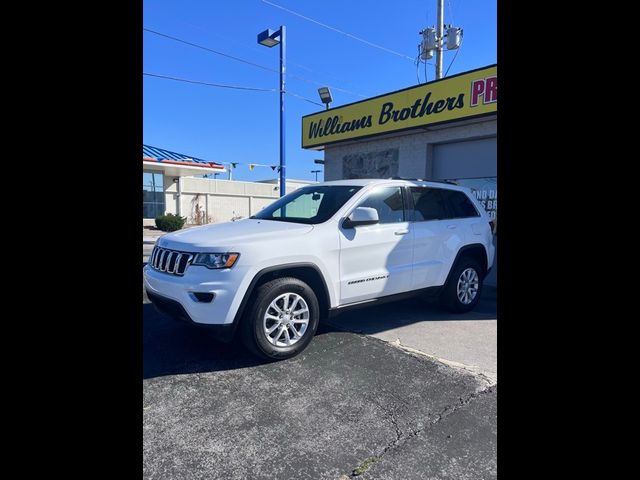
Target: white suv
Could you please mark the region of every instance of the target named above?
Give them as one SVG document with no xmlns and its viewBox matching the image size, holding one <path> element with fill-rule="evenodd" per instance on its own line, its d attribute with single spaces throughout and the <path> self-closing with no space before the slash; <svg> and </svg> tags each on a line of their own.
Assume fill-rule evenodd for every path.
<svg viewBox="0 0 640 480">
<path fill-rule="evenodd" d="M 356 179 L 326 182 L 300 188 L 276 201 L 248 219 L 181 230 L 160 237 L 144 269 L 144 283 L 149 299 L 160 311 L 180 320 L 209 327 L 223 340 L 230 341 L 238 331 L 248 349 L 263 357 L 281 359 L 294 356 L 308 345 L 315 333 L 320 319 L 357 306 L 367 306 L 412 295 L 438 295 L 443 304 L 458 312 L 474 309 L 481 294 L 483 280 L 493 264 L 494 256 L 490 218 L 468 189 L 450 184 L 413 180 Z"/>
</svg>

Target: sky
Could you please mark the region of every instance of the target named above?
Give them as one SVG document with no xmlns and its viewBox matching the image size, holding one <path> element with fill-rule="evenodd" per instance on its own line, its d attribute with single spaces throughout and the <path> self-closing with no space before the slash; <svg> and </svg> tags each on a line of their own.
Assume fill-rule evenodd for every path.
<svg viewBox="0 0 640 480">
<path fill-rule="evenodd" d="M 232 176 L 237 180 L 253 181 L 276 178 L 278 174 L 267 167 L 248 168 L 249 163 L 279 165 L 279 46 L 268 48 L 257 44 L 257 33 L 270 28 L 274 30 L 286 25 L 286 74 L 285 119 L 287 179 L 315 180 L 312 170 L 323 169 L 313 161 L 324 158 L 323 151 L 301 149 L 301 117 L 322 110 L 317 90 L 321 86 L 330 86 L 333 97 L 332 108 L 425 82 L 425 64 L 415 65 L 421 30 L 436 23 L 436 1 L 403 0 L 379 2 L 368 0 L 326 0 L 322 2 L 295 0 L 143 0 L 143 27 L 266 67 L 261 68 L 169 39 L 143 30 L 143 72 L 201 82 L 274 90 L 258 91 L 214 87 L 143 75 L 143 143 L 207 160 L 223 163 L 239 162 Z M 464 29 L 463 42 L 448 72 L 448 76 L 497 62 L 496 0 L 445 0 L 445 22 Z M 272 5 L 274 4 L 374 44 L 378 48 L 320 25 Z M 444 72 L 449 67 L 456 51 L 444 51 Z M 427 81 L 435 80 L 434 65 L 427 65 Z M 226 172 L 217 178 L 227 178 Z"/>
</svg>

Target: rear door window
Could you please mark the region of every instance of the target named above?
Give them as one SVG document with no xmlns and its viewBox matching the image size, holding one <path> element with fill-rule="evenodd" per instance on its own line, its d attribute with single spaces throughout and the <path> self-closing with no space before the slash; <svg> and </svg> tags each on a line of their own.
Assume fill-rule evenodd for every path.
<svg viewBox="0 0 640 480">
<path fill-rule="evenodd" d="M 441 193 L 441 189 L 437 189 L 428 187 L 411 187 L 410 189 L 413 200 L 414 208 L 414 213 L 413 220 L 417 222 L 435 220 L 441 220 L 449 218 L 452 216 L 447 207 L 447 204 Z"/>
</svg>

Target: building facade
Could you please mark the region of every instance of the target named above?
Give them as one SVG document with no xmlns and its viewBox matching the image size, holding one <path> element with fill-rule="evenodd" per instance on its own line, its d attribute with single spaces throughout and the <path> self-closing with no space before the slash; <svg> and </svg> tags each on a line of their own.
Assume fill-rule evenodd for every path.
<svg viewBox="0 0 640 480">
<path fill-rule="evenodd" d="M 199 159 L 155 147 L 143 145 L 143 226 L 153 226 L 157 215 L 171 213 L 186 217 L 188 224 L 218 223 L 251 216 L 280 197 L 278 179 L 251 182 L 222 180 L 201 177 L 207 175 L 226 172 L 224 167 L 220 164 Z M 316 182 L 288 179 L 286 183 L 287 193 Z"/>
</svg>

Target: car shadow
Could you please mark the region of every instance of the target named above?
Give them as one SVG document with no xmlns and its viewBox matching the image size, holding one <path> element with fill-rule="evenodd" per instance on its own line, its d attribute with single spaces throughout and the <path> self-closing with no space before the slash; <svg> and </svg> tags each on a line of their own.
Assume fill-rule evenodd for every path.
<svg viewBox="0 0 640 480">
<path fill-rule="evenodd" d="M 143 303 L 143 379 L 169 375 L 203 373 L 252 367 L 269 363 L 270 361 L 261 359 L 248 352 L 237 338 L 228 343 L 218 341 L 205 329 L 178 321 L 159 313 L 151 303 Z M 339 330 L 329 324 L 321 324 L 318 329 L 317 335 Z"/>
<path fill-rule="evenodd" d="M 348 311 L 325 321 L 328 324 L 337 329 L 367 334 L 373 334 L 420 322 L 497 320 L 497 288 L 484 285 L 481 298 L 473 311 L 465 313 L 453 313 L 442 307 L 434 300 L 426 300 L 419 297 Z"/>
</svg>

